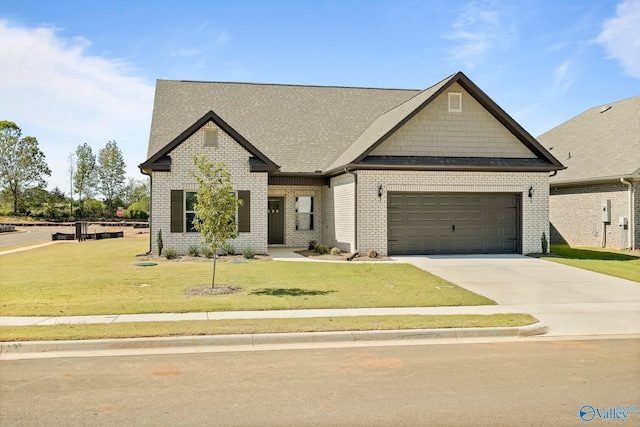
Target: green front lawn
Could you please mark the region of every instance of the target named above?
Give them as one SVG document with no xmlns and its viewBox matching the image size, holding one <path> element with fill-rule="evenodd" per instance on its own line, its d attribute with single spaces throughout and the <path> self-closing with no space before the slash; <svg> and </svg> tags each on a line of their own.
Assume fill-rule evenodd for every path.
<svg viewBox="0 0 640 427">
<path fill-rule="evenodd" d="M 566 245 L 552 245 L 551 250 L 553 254 L 542 258 L 544 259 L 580 268 L 630 280 L 640 282 L 640 253 L 627 251 L 620 251 L 608 249 L 578 247 L 574 248 Z"/>
<path fill-rule="evenodd" d="M 235 334 L 254 334 L 277 333 L 381 330 L 422 329 L 489 327 L 512 327 L 530 325 L 538 320 L 527 314 L 495 314 L 493 315 L 424 315 L 370 316 L 292 319 L 251 319 L 202 321 L 146 322 L 107 324 L 72 324 L 48 326 L 0 327 L 0 335 L 5 342 L 12 341 L 72 340 L 127 338 L 142 337 L 193 336 Z"/>
<path fill-rule="evenodd" d="M 187 288 L 209 284 L 212 269 L 211 262 L 194 261 L 180 262 L 160 261 L 156 267 L 138 267 L 136 255 L 148 250 L 148 239 L 127 238 L 76 243 L 64 243 L 13 254 L 0 256 L 0 316 L 60 316 L 139 313 L 217 311 L 373 307 L 489 305 L 494 302 L 412 266 L 402 264 L 384 263 L 373 264 L 254 261 L 243 263 L 219 262 L 216 282 L 221 285 L 240 286 L 244 291 L 234 294 L 210 296 L 191 296 L 184 294 Z"/>
</svg>

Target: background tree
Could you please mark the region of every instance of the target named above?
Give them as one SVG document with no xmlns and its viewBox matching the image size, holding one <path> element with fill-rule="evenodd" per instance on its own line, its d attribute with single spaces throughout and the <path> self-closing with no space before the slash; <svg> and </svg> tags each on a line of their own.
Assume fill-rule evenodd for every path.
<svg viewBox="0 0 640 427">
<path fill-rule="evenodd" d="M 83 197 L 88 198 L 93 195 L 98 183 L 97 167 L 96 162 L 96 158 L 90 146 L 86 142 L 82 145 L 78 146 L 75 153 L 76 159 L 76 171 L 73 180 L 75 190 L 79 197 L 79 206 L 82 214 L 84 213 L 83 204 Z"/>
<path fill-rule="evenodd" d="M 31 188 L 47 186 L 43 176 L 50 176 L 51 172 L 46 163 L 44 154 L 40 149 L 36 138 L 29 136 L 21 138 L 22 131 L 14 122 L 6 121 L 0 121 L 0 187 L 8 189 L 12 197 L 14 214 L 18 213 L 19 200 L 23 192 Z"/>
<path fill-rule="evenodd" d="M 115 195 L 120 192 L 125 181 L 125 164 L 123 155 L 117 145 L 116 141 L 109 141 L 104 148 L 99 150 L 98 159 L 98 173 L 100 186 L 100 190 L 105 199 L 107 206 L 107 213 L 110 217 L 112 213 L 112 205 Z"/>
<path fill-rule="evenodd" d="M 242 203 L 233 193 L 229 170 L 224 162 L 212 162 L 203 157 L 194 156 L 193 160 L 198 170 L 191 173 L 199 186 L 194 207 L 195 217 L 193 223 L 194 228 L 202 234 L 202 243 L 210 247 L 213 254 L 213 271 L 211 287 L 215 288 L 215 279 L 217 256 L 218 250 L 229 240 L 237 237 L 238 233 L 235 218 L 236 210 Z"/>
</svg>

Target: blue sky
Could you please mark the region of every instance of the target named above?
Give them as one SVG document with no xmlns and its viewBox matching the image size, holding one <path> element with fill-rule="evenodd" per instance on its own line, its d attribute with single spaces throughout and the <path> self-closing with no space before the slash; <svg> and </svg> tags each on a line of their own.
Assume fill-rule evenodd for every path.
<svg viewBox="0 0 640 427">
<path fill-rule="evenodd" d="M 110 140 L 116 140 L 125 155 L 128 175 L 141 179 L 137 166 L 145 160 L 156 79 L 172 79 L 424 89 L 455 72 L 462 71 L 535 137 L 592 107 L 640 94 L 640 0 L 586 0 L 422 1 L 418 0 L 268 1 L 152 1 L 0 0 L 0 120 L 15 121 L 26 135 L 36 136 L 53 172 L 48 185 L 69 192 L 67 157 L 80 143 L 90 143 L 95 153 Z"/>
</svg>

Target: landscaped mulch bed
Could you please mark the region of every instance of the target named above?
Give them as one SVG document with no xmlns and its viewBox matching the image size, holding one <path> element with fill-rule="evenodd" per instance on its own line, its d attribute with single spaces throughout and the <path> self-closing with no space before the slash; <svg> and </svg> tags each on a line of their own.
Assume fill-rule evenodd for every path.
<svg viewBox="0 0 640 427">
<path fill-rule="evenodd" d="M 231 294 L 236 293 L 242 291 L 242 288 L 234 286 L 221 286 L 219 285 L 213 288 L 209 285 L 204 286 L 189 288 L 185 291 L 185 294 L 190 295 L 204 296 L 205 295 L 216 295 Z"/>
<path fill-rule="evenodd" d="M 347 258 L 351 256 L 351 253 L 344 252 L 339 255 L 324 254 L 322 255 L 318 254 L 315 250 L 300 250 L 294 252 L 308 258 L 321 260 L 332 261 L 348 261 Z M 360 262 L 365 261 L 393 261 L 390 257 L 385 256 L 369 257 L 365 254 L 359 254 L 352 260 Z"/>
</svg>

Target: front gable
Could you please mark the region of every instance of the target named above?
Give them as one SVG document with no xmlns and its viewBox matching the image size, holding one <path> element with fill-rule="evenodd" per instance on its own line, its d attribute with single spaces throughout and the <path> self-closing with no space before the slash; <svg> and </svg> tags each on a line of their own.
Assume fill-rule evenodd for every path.
<svg viewBox="0 0 640 427">
<path fill-rule="evenodd" d="M 462 87 L 458 83 L 454 83 L 398 129 L 383 142 L 370 152 L 369 156 L 409 156 L 432 157 L 485 157 L 508 158 L 536 158 L 535 154 L 507 129 Z M 457 97 L 460 102 L 450 107 L 450 96 Z"/>
<path fill-rule="evenodd" d="M 201 118 L 139 166 L 143 173 L 148 173 L 155 171 L 170 172 L 172 168 L 172 155 L 183 143 L 198 144 L 203 148 L 218 149 L 217 142 L 232 142 L 241 149 L 249 164 L 251 172 L 267 172 L 276 171 L 279 167 L 211 110 Z M 228 157 L 232 153 L 224 153 L 220 150 L 223 158 L 216 159 L 226 161 L 237 159 Z M 207 130 L 217 133 L 214 138 L 207 137 Z M 215 146 L 212 144 L 215 139 Z"/>
<path fill-rule="evenodd" d="M 468 78 L 462 72 L 458 72 L 378 117 L 333 163 L 324 173 L 330 176 L 341 173 L 344 169 L 470 170 L 513 171 L 548 171 L 564 169 L 563 165 Z M 459 94 L 454 105 L 449 104 L 450 94 Z"/>
</svg>

